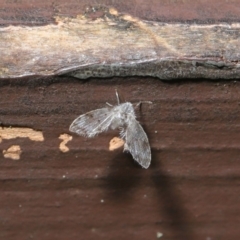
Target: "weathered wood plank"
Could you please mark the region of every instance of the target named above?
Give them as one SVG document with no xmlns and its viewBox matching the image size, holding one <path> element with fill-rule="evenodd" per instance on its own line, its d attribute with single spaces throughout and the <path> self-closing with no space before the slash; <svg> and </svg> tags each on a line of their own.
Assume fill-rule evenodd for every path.
<svg viewBox="0 0 240 240">
<path fill-rule="evenodd" d="M 1 54 L 0 63 L 0 78 L 15 78 L 27 76 L 46 76 L 68 74 L 83 79 L 91 77 L 134 76 L 151 76 L 164 79 L 201 78 L 220 79 L 234 79 L 240 77 L 240 27 L 239 23 L 226 23 L 206 25 L 177 23 L 173 24 L 154 21 L 147 21 L 135 18 L 129 15 L 118 13 L 117 9 L 100 6 L 88 9 L 85 13 L 74 18 L 55 16 L 56 24 L 35 27 L 17 26 L 0 27 L 0 50 Z"/>
</svg>

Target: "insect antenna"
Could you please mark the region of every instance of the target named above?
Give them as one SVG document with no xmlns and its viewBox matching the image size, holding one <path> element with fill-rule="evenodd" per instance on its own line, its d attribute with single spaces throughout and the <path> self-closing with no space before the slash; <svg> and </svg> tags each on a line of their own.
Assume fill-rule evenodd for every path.
<svg viewBox="0 0 240 240">
<path fill-rule="evenodd" d="M 136 109 L 140 106 L 141 109 L 141 104 L 143 103 L 152 104 L 152 102 L 150 101 L 141 101 L 139 102 L 138 102 L 134 108 L 135 109 Z"/>
<path fill-rule="evenodd" d="M 117 91 L 117 89 L 115 89 L 116 96 L 117 100 L 117 104 L 120 105 L 120 100 L 119 95 Z M 107 105 L 111 107 L 113 107 L 113 105 L 107 102 L 106 103 Z"/>
<path fill-rule="evenodd" d="M 115 89 L 117 101 L 118 105 L 120 105 L 120 101 L 119 96 L 117 90 L 118 89 Z"/>
</svg>

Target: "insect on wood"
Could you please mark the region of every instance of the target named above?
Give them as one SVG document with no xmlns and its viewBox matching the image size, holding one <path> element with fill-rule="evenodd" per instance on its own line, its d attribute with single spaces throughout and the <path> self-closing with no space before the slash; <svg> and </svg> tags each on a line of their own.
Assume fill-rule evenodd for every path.
<svg viewBox="0 0 240 240">
<path fill-rule="evenodd" d="M 132 103 L 128 102 L 120 103 L 119 96 L 116 90 L 116 95 L 118 104 L 114 106 L 108 103 L 105 104 L 109 105 L 107 107 L 94 110 L 80 116 L 74 120 L 70 126 L 69 130 L 82 136 L 91 138 L 102 132 L 104 132 L 110 129 L 120 129 L 120 136 L 124 141 L 124 151 L 129 151 L 136 162 L 137 161 L 143 168 L 147 169 L 149 167 L 151 160 L 151 151 L 147 135 L 138 121 L 136 120 L 135 109 L 137 107 L 142 103 L 152 103 L 147 101 L 140 102 L 134 107 Z"/>
</svg>

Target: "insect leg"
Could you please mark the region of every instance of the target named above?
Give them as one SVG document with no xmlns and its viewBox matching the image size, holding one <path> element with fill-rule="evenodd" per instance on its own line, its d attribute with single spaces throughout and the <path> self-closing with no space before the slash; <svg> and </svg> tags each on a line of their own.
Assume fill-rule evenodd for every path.
<svg viewBox="0 0 240 240">
<path fill-rule="evenodd" d="M 106 105 L 109 105 L 107 106 L 113 107 L 113 105 L 107 102 L 106 101 Z"/>
</svg>

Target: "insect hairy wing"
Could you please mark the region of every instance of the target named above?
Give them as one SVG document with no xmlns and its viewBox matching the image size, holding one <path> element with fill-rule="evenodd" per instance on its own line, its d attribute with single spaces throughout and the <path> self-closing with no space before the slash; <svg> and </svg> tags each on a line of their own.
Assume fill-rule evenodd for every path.
<svg viewBox="0 0 240 240">
<path fill-rule="evenodd" d="M 124 135 L 125 140 L 124 151 L 126 150 L 130 152 L 136 162 L 137 161 L 143 168 L 147 169 L 149 167 L 151 160 L 151 151 L 149 143 L 147 136 L 139 122 L 134 118 L 132 118 L 125 130 Z"/>
<path fill-rule="evenodd" d="M 94 110 L 82 115 L 81 115 L 73 121 L 73 122 L 70 126 L 69 130 L 83 136 L 92 137 L 102 132 L 107 131 L 112 122 L 114 116 L 113 113 L 112 108 L 103 108 L 95 110 Z"/>
</svg>

